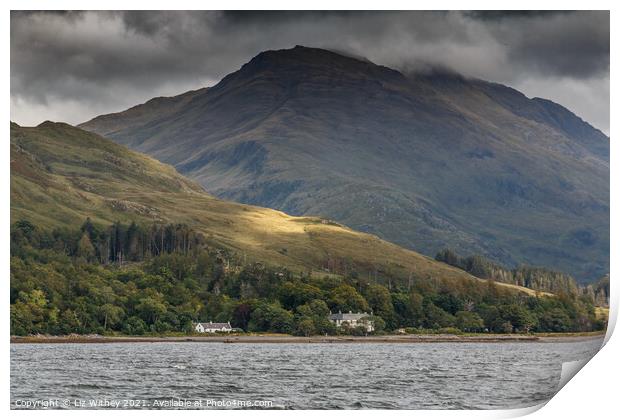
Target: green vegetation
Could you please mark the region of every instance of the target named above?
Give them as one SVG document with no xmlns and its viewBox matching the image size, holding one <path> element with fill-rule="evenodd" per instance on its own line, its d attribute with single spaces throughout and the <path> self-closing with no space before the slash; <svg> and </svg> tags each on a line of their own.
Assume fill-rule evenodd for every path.
<svg viewBox="0 0 620 420">
<path fill-rule="evenodd" d="M 365 279 L 354 273 L 347 276 L 312 276 L 307 272 L 294 272 L 285 268 L 245 262 L 242 254 L 211 246 L 202 234 L 185 225 L 121 223 L 100 226 L 88 219 L 80 227 L 45 229 L 25 220 L 19 220 L 11 227 L 11 334 L 18 335 L 45 333 L 53 334 L 86 333 L 121 333 L 133 335 L 192 332 L 191 323 L 198 320 L 230 321 L 233 326 L 251 332 L 275 332 L 307 336 L 318 334 L 364 334 L 360 329 L 336 330 L 328 320 L 329 311 L 371 311 L 378 333 L 408 328 L 412 331 L 432 331 L 448 333 L 473 332 L 556 332 L 601 330 L 605 327 L 605 320 L 597 318 L 594 303 L 587 295 L 567 294 L 532 296 L 487 280 L 486 285 L 475 279 L 414 279 L 405 285 L 382 275 L 377 281 Z"/>
<path fill-rule="evenodd" d="M 461 269 L 479 278 L 488 279 L 503 283 L 531 289 L 538 291 L 553 293 L 584 294 L 598 306 L 604 307 L 609 306 L 609 275 L 605 276 L 596 283 L 580 287 L 572 277 L 564 273 L 540 267 L 533 267 L 522 265 L 512 269 L 508 269 L 481 256 L 477 255 L 462 258 L 450 249 L 444 249 L 436 254 L 436 260 Z"/>
</svg>

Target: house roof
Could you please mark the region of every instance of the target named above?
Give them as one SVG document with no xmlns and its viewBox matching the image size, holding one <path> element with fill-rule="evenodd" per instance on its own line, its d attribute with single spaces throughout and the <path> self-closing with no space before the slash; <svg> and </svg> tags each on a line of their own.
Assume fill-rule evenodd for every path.
<svg viewBox="0 0 620 420">
<path fill-rule="evenodd" d="M 204 323 L 198 323 L 194 324 L 194 326 L 201 325 L 206 329 L 218 329 L 227 328 L 231 329 L 232 328 L 229 322 L 225 323 L 216 323 L 210 322 L 206 323 L 202 322 Z"/>
<path fill-rule="evenodd" d="M 330 320 L 357 321 L 361 319 L 362 318 L 367 317 L 370 315 L 366 312 L 362 313 L 354 313 L 348 312 L 350 313 L 342 313 L 330 314 Z"/>
</svg>

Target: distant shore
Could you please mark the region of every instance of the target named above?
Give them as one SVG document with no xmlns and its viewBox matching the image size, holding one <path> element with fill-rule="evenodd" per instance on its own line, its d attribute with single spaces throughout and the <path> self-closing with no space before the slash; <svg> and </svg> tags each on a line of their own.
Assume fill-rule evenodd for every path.
<svg viewBox="0 0 620 420">
<path fill-rule="evenodd" d="M 414 334 L 402 335 L 358 336 L 320 336 L 302 337 L 296 336 L 263 334 L 253 335 L 208 335 L 200 336 L 196 335 L 186 336 L 117 336 L 83 335 L 52 336 L 46 335 L 24 336 L 11 336 L 10 342 L 16 344 L 30 344 L 39 343 L 43 344 L 82 343 L 149 343 L 162 342 L 229 343 L 278 343 L 285 344 L 322 343 L 391 343 L 396 344 L 419 343 L 489 343 L 512 342 L 566 342 L 581 341 L 604 338 L 605 332 L 597 332 L 595 333 L 535 334 L 528 335 L 514 334 L 492 334 L 464 335 L 436 334 L 418 335 Z"/>
</svg>

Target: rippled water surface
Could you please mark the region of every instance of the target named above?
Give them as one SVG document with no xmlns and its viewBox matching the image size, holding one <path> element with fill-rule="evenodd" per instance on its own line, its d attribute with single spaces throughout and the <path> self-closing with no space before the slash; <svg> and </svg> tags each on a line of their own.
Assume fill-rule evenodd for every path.
<svg viewBox="0 0 620 420">
<path fill-rule="evenodd" d="M 11 344 L 11 404 L 14 409 L 25 401 L 65 399 L 69 401 L 82 400 L 144 400 L 151 408 L 154 400 L 176 399 L 228 401 L 233 400 L 272 401 L 274 408 L 368 408 L 459 409 L 512 408 L 530 406 L 550 398 L 556 390 L 561 372 L 561 363 L 591 357 L 601 345 L 601 339 L 567 343 L 475 343 L 373 344 L 351 343 L 329 344 L 249 344 L 193 343 L 49 344 Z"/>
</svg>

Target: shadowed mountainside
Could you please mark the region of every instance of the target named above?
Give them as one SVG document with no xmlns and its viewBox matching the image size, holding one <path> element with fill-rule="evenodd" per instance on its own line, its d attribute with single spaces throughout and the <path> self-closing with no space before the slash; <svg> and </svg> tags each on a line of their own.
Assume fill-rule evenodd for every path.
<svg viewBox="0 0 620 420">
<path fill-rule="evenodd" d="M 98 117 L 80 126 L 168 163 L 220 198 L 279 209 L 295 215 L 320 215 L 430 255 L 447 246 L 462 254 L 481 254 L 504 265 L 531 264 L 567 271 L 582 281 L 594 280 L 609 271 L 609 139 L 565 108 L 546 99 L 530 99 L 512 88 L 441 71 L 411 75 L 321 49 L 297 47 L 287 50 L 263 52 L 215 86 L 170 98 L 157 98 L 123 112 Z"/>
</svg>

